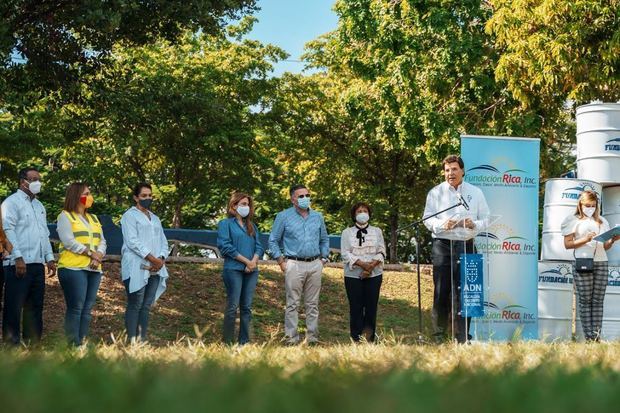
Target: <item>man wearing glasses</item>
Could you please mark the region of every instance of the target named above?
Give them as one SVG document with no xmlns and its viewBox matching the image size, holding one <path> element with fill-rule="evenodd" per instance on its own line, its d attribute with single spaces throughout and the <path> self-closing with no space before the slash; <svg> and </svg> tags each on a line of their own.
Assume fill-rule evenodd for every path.
<svg viewBox="0 0 620 413">
<path fill-rule="evenodd" d="M 52 276 L 55 274 L 56 268 L 47 226 L 46 211 L 43 205 L 35 196 L 41 191 L 40 173 L 34 168 L 26 168 L 19 171 L 19 188 L 15 193 L 5 199 L 1 206 L 2 223 L 7 238 L 14 247 L 10 255 L 3 263 L 5 272 L 5 302 L 3 314 L 3 338 L 6 342 L 16 345 L 20 343 L 21 337 L 20 325 L 23 311 L 23 338 L 25 342 L 40 340 L 43 326 L 42 315 L 45 286 L 45 265 Z"/>
<path fill-rule="evenodd" d="M 290 188 L 291 201 L 293 206 L 277 214 L 269 239 L 269 247 L 271 256 L 276 259 L 285 276 L 286 303 L 285 316 L 285 339 L 287 344 L 294 345 L 299 343 L 300 339 L 298 331 L 298 310 L 303 295 L 306 318 L 306 342 L 311 345 L 318 343 L 318 324 L 319 310 L 318 306 L 323 266 L 328 261 L 329 251 L 329 240 L 322 214 L 310 209 L 310 193 L 304 185 L 296 185 Z"/>
</svg>

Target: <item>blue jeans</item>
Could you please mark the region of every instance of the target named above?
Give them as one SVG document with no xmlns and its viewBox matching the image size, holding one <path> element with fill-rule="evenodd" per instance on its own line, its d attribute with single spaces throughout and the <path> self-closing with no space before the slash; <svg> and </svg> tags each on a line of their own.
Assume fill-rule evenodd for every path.
<svg viewBox="0 0 620 413">
<path fill-rule="evenodd" d="M 123 280 L 127 294 L 127 303 L 125 315 L 125 324 L 129 341 L 139 336 L 143 342 L 147 337 L 147 333 L 150 311 L 155 299 L 156 293 L 158 289 L 161 279 L 160 275 L 151 275 L 147 284 L 139 290 L 129 294 L 129 287 L 130 279 Z"/>
<path fill-rule="evenodd" d="M 249 343 L 251 315 L 251 305 L 258 278 L 258 271 L 247 273 L 243 271 L 230 269 L 223 269 L 223 280 L 225 285 L 227 296 L 227 303 L 224 316 L 223 335 L 223 341 L 228 344 L 232 344 L 234 341 L 235 323 L 237 310 L 240 306 L 240 326 L 238 340 L 239 344 L 244 344 Z"/>
<path fill-rule="evenodd" d="M 69 342 L 74 345 L 81 345 L 84 339 L 88 334 L 92 307 L 94 306 L 102 275 L 101 273 L 95 271 L 83 270 L 73 270 L 62 268 L 58 271 L 60 284 L 63 290 L 66 306 L 65 327 L 65 333 Z"/>
</svg>

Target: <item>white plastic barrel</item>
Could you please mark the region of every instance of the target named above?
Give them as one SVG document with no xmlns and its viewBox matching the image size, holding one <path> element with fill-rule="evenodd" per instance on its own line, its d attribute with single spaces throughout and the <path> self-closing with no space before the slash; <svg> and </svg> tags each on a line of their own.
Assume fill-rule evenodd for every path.
<svg viewBox="0 0 620 413">
<path fill-rule="evenodd" d="M 584 105 L 578 107 L 576 111 L 577 126 L 577 134 L 590 131 L 599 131 L 620 130 L 620 103 L 592 103 Z"/>
<path fill-rule="evenodd" d="M 602 211 L 603 215 L 612 214 L 620 214 L 620 185 L 605 187 L 602 191 Z"/>
<path fill-rule="evenodd" d="M 539 338 L 544 341 L 570 340 L 572 336 L 573 280 L 573 267 L 571 263 L 552 261 L 539 261 L 538 266 L 538 318 Z"/>
<path fill-rule="evenodd" d="M 564 238 L 560 231 L 547 231 L 542 234 L 541 260 L 546 261 L 574 261 L 573 249 L 567 250 L 564 246 Z"/>
<path fill-rule="evenodd" d="M 561 230 L 561 225 L 565 218 L 570 215 L 574 215 L 576 209 L 576 205 L 556 205 L 552 206 L 546 205 L 545 204 L 543 214 L 543 233 L 550 232 L 557 232 Z"/>
<path fill-rule="evenodd" d="M 554 178 L 546 181 L 545 184 L 544 205 L 554 206 L 555 205 L 569 205 L 576 206 L 580 193 L 586 190 L 592 190 L 600 195 L 602 191 L 602 185 L 594 181 L 583 179 Z"/>
<path fill-rule="evenodd" d="M 585 190 L 593 190 L 600 196 L 602 189 L 601 185 L 592 181 L 581 179 L 571 179 L 559 178 L 546 180 L 545 186 L 543 220 L 543 228 L 541 252 L 541 259 L 545 261 L 560 260 L 573 260 L 572 250 L 566 250 L 563 245 L 563 237 L 560 232 L 562 223 L 566 216 L 574 214 L 579 196 Z"/>
<path fill-rule="evenodd" d="M 591 180 L 604 184 L 615 184 L 620 183 L 620 103 L 597 103 L 578 107 L 576 116 L 577 124 L 577 166 L 579 178 Z"/>
</svg>

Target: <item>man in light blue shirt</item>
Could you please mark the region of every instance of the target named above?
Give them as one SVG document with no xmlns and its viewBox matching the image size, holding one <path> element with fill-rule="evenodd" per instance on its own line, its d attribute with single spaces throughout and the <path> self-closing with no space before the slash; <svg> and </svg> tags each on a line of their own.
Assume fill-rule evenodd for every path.
<svg viewBox="0 0 620 413">
<path fill-rule="evenodd" d="M 321 284 L 322 269 L 329 257 L 329 240 L 323 216 L 319 213 L 310 209 L 310 193 L 304 185 L 294 185 L 290 191 L 291 201 L 293 206 L 277 214 L 269 239 L 270 254 L 278 263 L 285 276 L 286 301 L 285 320 L 285 337 L 287 344 L 297 344 L 300 340 L 298 329 L 298 309 L 301 302 L 302 294 L 305 307 L 307 332 L 306 337 L 308 344 L 314 344 L 318 342 L 318 322 L 319 310 L 318 306 Z"/>
<path fill-rule="evenodd" d="M 56 272 L 56 266 L 50 241 L 45 208 L 36 196 L 41 190 L 40 174 L 35 168 L 24 168 L 19 173 L 19 188 L 15 193 L 5 199 L 1 206 L 1 212 L 4 230 L 7 238 L 13 246 L 12 254 L 4 261 L 5 271 L 5 287 L 3 319 L 3 339 L 12 344 L 19 344 L 21 339 L 20 323 L 23 309 L 23 341 L 39 341 L 42 334 L 42 315 L 45 287 L 45 265 L 52 275 Z"/>
</svg>

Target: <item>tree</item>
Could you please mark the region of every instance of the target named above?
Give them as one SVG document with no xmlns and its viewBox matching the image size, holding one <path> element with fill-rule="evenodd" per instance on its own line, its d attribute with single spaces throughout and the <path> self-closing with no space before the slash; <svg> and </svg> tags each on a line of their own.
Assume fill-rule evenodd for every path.
<svg viewBox="0 0 620 413">
<path fill-rule="evenodd" d="M 310 67 L 322 71 L 311 76 L 284 76 L 273 106 L 273 136 L 287 155 L 278 160 L 292 176 L 304 177 L 321 198 L 320 206 L 332 222 L 331 230 L 340 230 L 348 221 L 348 206 L 357 199 L 369 200 L 376 208 L 375 222 L 386 224 L 390 260 L 405 259 L 409 251 L 398 254 L 399 227 L 421 216 L 427 190 L 441 181 L 440 161 L 448 152 L 457 152 L 461 133 L 543 137 L 544 163 L 554 173 L 567 163 L 554 161 L 566 158 L 567 113 L 562 108 L 537 106 L 523 107 L 495 77 L 495 66 L 500 56 L 485 26 L 492 11 L 485 2 L 473 0 L 459 1 L 356 0 L 336 2 L 335 9 L 340 17 L 338 29 L 308 44 L 306 57 Z"/>
<path fill-rule="evenodd" d="M 513 95 L 526 106 L 540 104 L 562 106 L 567 99 L 579 104 L 594 100 L 617 101 L 620 97 L 620 0 L 491 0 L 494 10 L 493 17 L 487 22 L 487 30 L 494 35 L 502 53 L 495 72 L 500 81 L 505 81 Z"/>
<path fill-rule="evenodd" d="M 341 202 L 351 203 L 350 196 L 367 197 L 384 211 L 389 230 L 390 260 L 397 261 L 398 228 L 404 216 L 409 220 L 420 215 L 427 189 L 439 180 L 439 161 L 446 154 L 455 150 L 460 133 L 503 127 L 497 115 L 503 113 L 506 99 L 494 81 L 493 67 L 495 52 L 483 26 L 491 11 L 478 1 L 404 1 L 358 0 L 336 2 L 335 9 L 340 17 L 338 29 L 310 44 L 307 57 L 311 66 L 326 69 L 325 75 L 315 75 L 305 81 L 291 78 L 288 86 L 285 78 L 282 101 L 274 105 L 281 119 L 282 131 L 293 142 L 303 139 L 304 144 L 296 153 L 297 157 L 312 163 L 318 180 L 341 190 Z M 303 99 L 294 95 L 305 89 L 311 96 Z M 297 110 L 294 101 L 302 102 Z"/>
<path fill-rule="evenodd" d="M 71 89 L 76 87 L 84 76 L 97 70 L 109 56 L 115 44 L 120 43 L 137 46 L 152 43 L 160 38 L 173 42 L 186 30 L 216 33 L 224 25 L 225 19 L 232 19 L 255 9 L 255 0 L 185 0 L 181 1 L 159 0 L 144 1 L 136 0 L 80 0 L 76 1 L 58 0 L 5 0 L 0 5 L 0 58 L 3 64 L 2 76 L 9 76 L 11 82 L 17 90 L 28 91 L 37 90 L 42 93 L 52 90 Z"/>
<path fill-rule="evenodd" d="M 263 99 L 273 88 L 274 81 L 268 77 L 273 62 L 286 55 L 280 48 L 240 38 L 252 25 L 249 20 L 228 31 L 231 36 L 187 33 L 176 45 L 162 39 L 154 44 L 136 48 L 118 45 L 113 49 L 109 64 L 85 82 L 81 94 L 85 98 L 79 103 L 66 103 L 56 114 L 55 127 L 64 138 L 60 144 L 47 150 L 54 173 L 49 175 L 58 187 L 72 180 L 87 180 L 108 205 L 126 206 L 129 190 L 139 179 L 155 183 L 159 199 L 158 211 L 174 228 L 182 225 L 198 228 L 209 226 L 225 205 L 230 192 L 234 189 L 251 191 L 260 187 L 261 178 L 274 172 L 270 160 L 262 155 L 256 143 L 255 129 L 259 115 L 257 111 Z"/>
<path fill-rule="evenodd" d="M 208 34 L 220 33 L 227 22 L 256 9 L 255 0 L 153 0 L 149 1 L 133 0 L 3 0 L 0 4 L 0 160 L 2 164 L 1 178 L 12 180 L 17 169 L 24 164 L 45 164 L 51 148 L 60 148 L 59 137 L 79 137 L 81 124 L 75 119 L 58 115 L 71 109 L 70 103 L 80 106 L 89 98 L 82 93 L 88 93 L 89 87 L 85 82 L 92 81 L 112 58 L 112 50 L 119 44 L 129 47 L 151 44 L 162 38 L 173 44 L 188 30 Z M 54 123 L 60 119 L 68 123 L 65 128 L 55 128 Z"/>
</svg>

